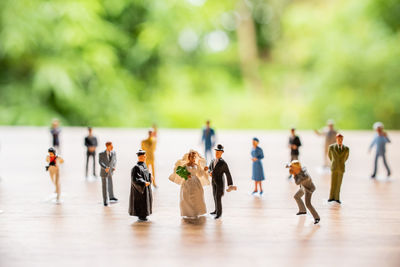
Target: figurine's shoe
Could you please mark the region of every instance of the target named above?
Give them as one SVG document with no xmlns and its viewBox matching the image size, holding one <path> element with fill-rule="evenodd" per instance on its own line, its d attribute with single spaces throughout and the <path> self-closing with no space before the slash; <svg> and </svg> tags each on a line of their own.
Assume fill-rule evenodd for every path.
<svg viewBox="0 0 400 267">
<path fill-rule="evenodd" d="M 339 200 L 334 200 L 339 204 L 341 204 L 341 201 Z"/>
<path fill-rule="evenodd" d="M 260 191 L 260 195 L 263 195 L 263 191 Z"/>
<path fill-rule="evenodd" d="M 328 202 L 336 201 L 334 199 L 328 199 Z"/>
<path fill-rule="evenodd" d="M 138 221 L 143 222 L 145 222 L 149 220 L 145 217 L 139 217 Z"/>
<path fill-rule="evenodd" d="M 371 179 L 375 179 L 377 177 L 375 175 L 371 175 Z"/>
<path fill-rule="evenodd" d="M 318 224 L 320 221 L 320 219 L 318 217 L 316 220 L 315 218 L 314 224 Z"/>
<path fill-rule="evenodd" d="M 108 206 L 108 203 L 104 203 L 104 206 Z"/>
<path fill-rule="evenodd" d="M 214 219 L 216 220 L 221 218 L 222 215 L 217 215 Z"/>
<path fill-rule="evenodd" d="M 211 215 L 216 215 L 216 211 L 214 211 L 209 214 Z"/>
<path fill-rule="evenodd" d="M 114 197 L 115 198 L 110 198 L 110 201 L 117 202 L 118 202 L 118 199 Z"/>
<path fill-rule="evenodd" d="M 292 177 L 292 175 L 290 175 L 289 174 L 288 179 L 291 179 Z"/>
<path fill-rule="evenodd" d="M 299 212 L 295 215 L 302 215 L 306 214 L 306 212 Z"/>
<path fill-rule="evenodd" d="M 253 195 L 259 192 L 257 191 L 253 191 L 252 194 Z"/>
</svg>

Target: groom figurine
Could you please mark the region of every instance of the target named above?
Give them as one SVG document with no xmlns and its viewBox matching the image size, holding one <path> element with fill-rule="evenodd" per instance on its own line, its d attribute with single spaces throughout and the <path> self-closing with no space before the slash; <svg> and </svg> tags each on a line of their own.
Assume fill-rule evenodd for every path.
<svg viewBox="0 0 400 267">
<path fill-rule="evenodd" d="M 237 186 L 233 186 L 233 182 L 227 163 L 222 159 L 222 155 L 224 152 L 224 147 L 219 143 L 215 149 L 215 154 L 216 158 L 210 162 L 209 168 L 210 176 L 212 176 L 212 183 L 213 193 L 215 205 L 215 211 L 210 213 L 212 215 L 216 215 L 215 219 L 219 219 L 222 214 L 222 203 L 221 201 L 224 194 L 224 188 L 225 188 L 223 176 L 225 174 L 227 180 L 228 186 L 227 193 L 233 190 L 237 190 Z"/>
</svg>

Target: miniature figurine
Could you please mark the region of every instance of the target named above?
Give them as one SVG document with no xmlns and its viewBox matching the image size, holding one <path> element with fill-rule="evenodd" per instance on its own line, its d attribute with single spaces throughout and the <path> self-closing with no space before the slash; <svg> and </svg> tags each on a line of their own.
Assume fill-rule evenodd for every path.
<svg viewBox="0 0 400 267">
<path fill-rule="evenodd" d="M 155 166 L 154 162 L 155 158 L 154 155 L 156 148 L 156 137 L 154 136 L 154 132 L 151 128 L 148 132 L 148 138 L 144 140 L 141 142 L 141 146 L 144 151 L 146 151 L 146 161 L 145 163 L 149 169 L 151 165 L 152 182 L 152 186 L 157 187 L 157 185 L 155 179 Z"/>
<path fill-rule="evenodd" d="M 254 137 L 252 141 L 253 147 L 251 153 L 253 163 L 252 166 L 252 179 L 255 183 L 255 188 L 252 194 L 256 194 L 258 191 L 257 185 L 258 185 L 260 194 L 261 195 L 263 194 L 262 183 L 263 179 L 264 181 L 265 179 L 262 162 L 261 161 L 264 157 L 263 151 L 261 147 L 258 146 L 259 142 L 258 138 Z"/>
<path fill-rule="evenodd" d="M 331 161 L 331 184 L 330 195 L 328 201 L 329 202 L 335 201 L 341 205 L 340 196 L 340 192 L 344 171 L 345 173 L 345 163 L 349 156 L 349 148 L 343 144 L 343 135 L 339 133 L 336 136 L 336 143 L 329 146 L 328 154 Z"/>
<path fill-rule="evenodd" d="M 320 222 L 320 218 L 317 212 L 314 208 L 311 203 L 311 199 L 312 195 L 316 188 L 312 181 L 312 180 L 305 167 L 302 168 L 301 164 L 298 160 L 294 160 L 285 167 L 289 168 L 289 172 L 294 178 L 296 184 L 300 186 L 300 188 L 294 196 L 295 201 L 296 200 L 299 210 L 299 212 L 295 215 L 301 215 L 306 214 L 306 207 L 311 213 L 314 218 L 314 225 Z M 302 198 L 305 193 L 305 206 Z"/>
<path fill-rule="evenodd" d="M 138 160 L 137 164 L 132 168 L 131 173 L 131 186 L 129 206 L 129 214 L 132 216 L 137 216 L 140 221 L 147 221 L 147 216 L 152 215 L 152 205 L 153 197 L 152 199 L 151 178 L 151 174 L 147 168 L 145 163 L 146 159 L 146 151 L 140 149 L 137 153 Z"/>
<path fill-rule="evenodd" d="M 53 119 L 51 127 L 50 132 L 52 136 L 52 146 L 55 150 L 59 151 L 60 149 L 60 140 L 59 136 L 61 132 L 59 125 L 60 124 L 58 119 Z"/>
<path fill-rule="evenodd" d="M 91 127 L 88 127 L 88 135 L 85 139 L 84 143 L 87 148 L 86 157 L 86 174 L 85 176 L 87 179 L 88 175 L 88 169 L 89 157 L 92 157 L 93 163 L 93 176 L 96 177 L 96 163 L 95 159 L 96 153 L 96 148 L 98 144 L 97 139 L 93 134 L 92 131 L 93 131 Z"/>
<path fill-rule="evenodd" d="M 174 172 L 169 176 L 169 180 L 181 186 L 180 195 L 180 209 L 182 217 L 197 218 L 197 217 L 206 213 L 206 205 L 204 199 L 204 193 L 203 186 L 210 185 L 210 183 L 207 171 L 206 160 L 202 157 L 195 150 L 190 150 L 190 152 L 185 154 L 182 159 L 177 161 L 175 165 Z"/>
<path fill-rule="evenodd" d="M 295 128 L 291 128 L 291 134 L 289 138 L 289 147 L 291 152 L 290 155 L 291 156 L 290 161 L 297 160 L 299 159 L 299 147 L 302 145 L 300 140 L 299 136 L 297 136 L 295 132 L 296 130 Z M 291 175 L 289 175 L 288 179 L 292 178 L 291 177 Z"/>
<path fill-rule="evenodd" d="M 329 167 L 328 154 L 328 150 L 330 145 L 335 143 L 336 139 L 337 132 L 334 128 L 334 121 L 330 119 L 327 122 L 327 127 L 325 127 L 322 131 L 314 130 L 317 135 L 321 136 L 325 136 L 324 155 L 324 167 L 327 168 Z"/>
<path fill-rule="evenodd" d="M 59 169 L 60 165 L 64 163 L 64 161 L 61 157 L 56 154 L 56 150 L 52 147 L 48 149 L 48 154 L 49 154 L 46 158 L 46 162 L 48 162 L 48 166 L 46 166 L 46 171 L 48 171 L 50 176 L 51 180 L 55 186 L 56 198 L 56 204 L 60 204 L 60 198 L 61 194 L 60 185 L 60 176 Z"/>
<path fill-rule="evenodd" d="M 386 143 L 390 143 L 391 142 L 387 135 L 387 133 L 382 129 L 384 129 L 384 125 L 380 122 L 376 122 L 374 125 L 374 129 L 375 129 L 377 133 L 372 142 L 369 148 L 369 152 L 376 144 L 376 152 L 374 164 L 374 170 L 372 175 L 371 176 L 372 179 L 375 179 L 377 171 L 377 165 L 379 156 L 380 157 L 382 157 L 384 165 L 385 165 L 387 172 L 387 177 L 389 178 L 391 174 L 391 172 L 386 159 Z"/>
<path fill-rule="evenodd" d="M 222 155 L 224 152 L 224 147 L 219 143 L 215 149 L 215 153 L 216 159 L 212 160 L 209 166 L 209 172 L 212 177 L 212 183 L 213 193 L 215 205 L 215 210 L 209 214 L 216 215 L 214 219 L 219 219 L 222 215 L 222 197 L 224 194 L 225 185 L 223 177 L 225 173 L 228 185 L 227 193 L 233 190 L 237 190 L 237 186 L 233 186 L 233 182 L 227 163 L 222 159 Z"/>
<path fill-rule="evenodd" d="M 100 175 L 102 180 L 102 190 L 103 200 L 104 206 L 108 206 L 108 199 L 113 202 L 117 202 L 118 200 L 114 195 L 113 188 L 113 184 L 112 177 L 115 170 L 116 162 L 117 162 L 116 153 L 113 149 L 112 142 L 106 142 L 105 147 L 106 145 L 106 151 L 99 153 L 99 162 L 101 169 Z M 108 196 L 106 195 L 108 190 Z"/>
<path fill-rule="evenodd" d="M 211 121 L 207 120 L 205 129 L 204 127 L 202 133 L 202 141 L 204 144 L 205 153 L 204 153 L 207 164 L 209 162 L 208 157 L 209 155 L 212 161 L 213 157 L 211 150 L 215 143 L 215 132 L 213 128 L 210 128 L 210 122 Z"/>
</svg>

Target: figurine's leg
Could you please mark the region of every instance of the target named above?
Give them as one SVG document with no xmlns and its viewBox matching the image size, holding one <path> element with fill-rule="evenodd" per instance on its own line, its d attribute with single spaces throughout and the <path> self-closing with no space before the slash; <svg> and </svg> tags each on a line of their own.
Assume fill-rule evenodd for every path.
<svg viewBox="0 0 400 267">
<path fill-rule="evenodd" d="M 107 186 L 106 181 L 107 177 L 101 177 L 102 183 L 102 190 L 103 202 L 104 204 L 108 204 L 107 191 Z"/>
<path fill-rule="evenodd" d="M 95 151 L 92 155 L 93 163 L 93 176 L 96 177 L 96 155 Z"/>
<path fill-rule="evenodd" d="M 315 220 L 316 219 L 320 219 L 319 215 L 313 206 L 312 207 L 311 201 L 312 193 L 306 191 L 305 196 L 305 203 L 308 209 L 311 213 Z"/>
<path fill-rule="evenodd" d="M 335 172 L 332 172 L 331 175 L 331 182 L 330 193 L 329 200 L 335 199 L 335 192 L 337 181 L 337 174 L 339 173 Z"/>
<path fill-rule="evenodd" d="M 214 211 L 216 214 L 217 210 L 217 189 L 215 184 L 213 182 L 212 187 L 213 191 L 213 195 L 215 207 Z"/>
<path fill-rule="evenodd" d="M 86 164 L 85 173 L 85 177 L 88 177 L 88 167 L 90 154 L 88 151 L 86 154 Z"/>
<path fill-rule="evenodd" d="M 108 185 L 108 189 L 109 197 L 110 199 L 114 199 L 113 186 L 112 175 L 110 174 L 107 178 Z"/>
<path fill-rule="evenodd" d="M 328 152 L 329 148 L 329 144 L 325 143 L 324 152 L 324 166 L 326 167 L 330 166 L 329 161 Z"/>
<path fill-rule="evenodd" d="M 374 170 L 372 176 L 373 177 L 375 177 L 377 172 L 377 167 L 379 155 L 378 152 L 375 157 L 374 164 Z"/>
<path fill-rule="evenodd" d="M 301 199 L 304 194 L 304 192 L 302 188 L 300 188 L 294 196 L 294 198 L 296 201 L 299 209 L 299 213 L 304 213 L 306 212 L 306 208 L 302 200 L 303 199 Z"/>
<path fill-rule="evenodd" d="M 222 214 L 222 193 L 218 192 L 217 191 L 216 200 L 217 204 L 216 213 L 217 217 L 220 217 Z"/>
<path fill-rule="evenodd" d="M 334 199 L 336 200 L 340 200 L 340 193 L 343 176 L 343 173 L 339 172 L 337 174 L 337 180 L 335 192 Z"/>
<path fill-rule="evenodd" d="M 390 176 L 391 172 L 387 162 L 385 154 L 382 155 L 382 156 L 384 164 L 386 168 L 388 176 Z"/>
<path fill-rule="evenodd" d="M 152 172 L 152 181 L 154 186 L 158 186 L 156 185 L 155 176 L 155 172 L 154 159 L 150 161 Z"/>
<path fill-rule="evenodd" d="M 60 170 L 56 169 L 55 176 L 55 184 L 56 188 L 57 200 L 61 199 L 60 198 L 60 192 L 61 194 L 60 190 L 59 175 L 59 171 Z"/>
</svg>

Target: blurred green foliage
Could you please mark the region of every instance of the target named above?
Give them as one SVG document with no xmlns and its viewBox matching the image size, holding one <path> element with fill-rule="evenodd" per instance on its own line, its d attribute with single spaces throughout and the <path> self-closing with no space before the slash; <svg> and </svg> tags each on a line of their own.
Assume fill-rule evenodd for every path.
<svg viewBox="0 0 400 267">
<path fill-rule="evenodd" d="M 146 0 L 1 0 L 0 5 L 0 124 L 23 125 L 46 125 L 56 116 L 65 125 L 77 125 L 146 127 L 155 122 L 162 127 L 199 127 L 208 118 L 220 128 L 287 128 L 295 125 L 300 128 L 320 127 L 329 117 L 335 119 L 340 128 L 370 128 L 374 121 L 380 120 L 389 128 L 400 129 L 400 2 L 396 0 L 335 1 L 243 0 L 174 0 L 168 1 Z M 256 62 L 246 63 L 246 48 L 242 43 L 250 41 L 238 33 L 241 23 L 249 20 L 254 27 L 254 43 L 258 54 Z M 249 73 L 247 64 L 254 66 Z M 243 31 L 251 33 L 251 27 Z"/>
</svg>

